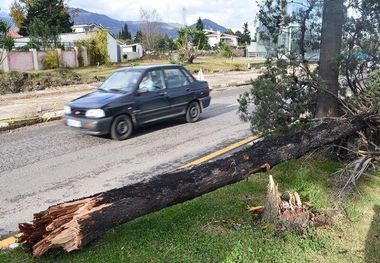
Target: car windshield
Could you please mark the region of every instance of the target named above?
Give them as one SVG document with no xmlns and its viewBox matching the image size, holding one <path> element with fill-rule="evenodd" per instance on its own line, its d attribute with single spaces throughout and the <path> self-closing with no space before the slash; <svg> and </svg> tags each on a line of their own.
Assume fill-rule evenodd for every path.
<svg viewBox="0 0 380 263">
<path fill-rule="evenodd" d="M 99 88 L 101 90 L 112 92 L 128 92 L 133 90 L 133 89 L 136 85 L 142 73 L 141 71 L 117 71 L 110 76 Z"/>
</svg>

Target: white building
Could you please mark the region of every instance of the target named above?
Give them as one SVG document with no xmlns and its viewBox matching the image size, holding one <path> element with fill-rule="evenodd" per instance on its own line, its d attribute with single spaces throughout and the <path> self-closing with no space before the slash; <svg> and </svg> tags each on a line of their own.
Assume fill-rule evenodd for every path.
<svg viewBox="0 0 380 263">
<path fill-rule="evenodd" d="M 99 30 L 107 30 L 107 44 L 109 57 L 111 62 L 119 62 L 118 49 L 118 45 L 115 38 L 111 35 L 107 29 L 101 26 L 93 24 L 88 25 L 76 25 L 72 26 L 73 33 L 63 33 L 59 35 L 59 40 L 64 46 L 69 47 L 73 47 L 76 42 L 90 38 L 93 34 L 95 32 Z M 24 37 L 15 39 L 15 47 L 21 47 L 27 45 L 30 41 L 30 37 Z"/>
<path fill-rule="evenodd" d="M 216 46 L 221 42 L 227 43 L 227 44 L 231 46 L 236 47 L 238 46 L 238 41 L 239 37 L 237 37 L 237 36 L 224 33 L 219 32 L 221 31 L 215 31 L 206 29 L 202 31 L 204 31 L 206 36 L 208 40 L 209 45 L 212 47 Z"/>
<path fill-rule="evenodd" d="M 121 59 L 122 61 L 135 60 L 140 58 L 143 57 L 143 48 L 141 44 L 135 43 L 137 44 L 132 44 L 128 45 L 126 44 L 122 44 L 120 45 L 121 51 Z"/>
</svg>

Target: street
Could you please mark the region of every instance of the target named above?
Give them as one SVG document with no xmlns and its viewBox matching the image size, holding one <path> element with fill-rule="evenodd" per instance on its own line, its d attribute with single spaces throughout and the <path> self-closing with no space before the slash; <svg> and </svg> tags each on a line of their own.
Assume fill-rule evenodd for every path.
<svg viewBox="0 0 380 263">
<path fill-rule="evenodd" d="M 0 192 L 2 199 L 0 206 L 0 236 L 17 230 L 17 223 L 31 221 L 33 213 L 46 209 L 51 205 L 83 197 L 142 180 L 163 172 L 172 170 L 198 157 L 250 135 L 249 124 L 241 121 L 237 114 L 238 105 L 237 101 L 238 95 L 250 88 L 249 87 L 230 88 L 213 92 L 211 106 L 204 111 L 199 122 L 192 124 L 186 123 L 182 120 L 169 121 L 138 129 L 130 140 L 122 141 L 114 141 L 106 137 L 95 137 L 82 134 L 72 131 L 63 125 L 61 121 L 57 121 L 24 128 L 8 133 L 0 133 Z"/>
</svg>

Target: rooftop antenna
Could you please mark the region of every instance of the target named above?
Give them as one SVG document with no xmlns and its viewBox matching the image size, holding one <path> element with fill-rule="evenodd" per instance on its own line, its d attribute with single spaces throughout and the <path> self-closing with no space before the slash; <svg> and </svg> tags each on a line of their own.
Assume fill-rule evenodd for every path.
<svg viewBox="0 0 380 263">
<path fill-rule="evenodd" d="M 186 27 L 187 26 L 186 17 L 187 16 L 186 13 L 187 11 L 185 7 L 183 7 L 182 10 L 182 14 L 183 18 L 182 16 L 184 26 Z"/>
</svg>

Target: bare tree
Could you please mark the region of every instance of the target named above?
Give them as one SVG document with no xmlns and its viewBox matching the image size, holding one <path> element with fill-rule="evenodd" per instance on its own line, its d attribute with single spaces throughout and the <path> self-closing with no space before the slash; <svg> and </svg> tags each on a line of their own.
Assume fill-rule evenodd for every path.
<svg viewBox="0 0 380 263">
<path fill-rule="evenodd" d="M 160 28 L 159 23 L 161 22 L 161 18 L 158 13 L 155 9 L 151 10 L 147 9 L 140 9 L 140 13 L 141 23 L 140 29 L 143 33 L 142 43 L 145 49 L 150 51 L 154 50 L 156 45 L 158 42 L 163 36 L 163 34 Z"/>
</svg>

